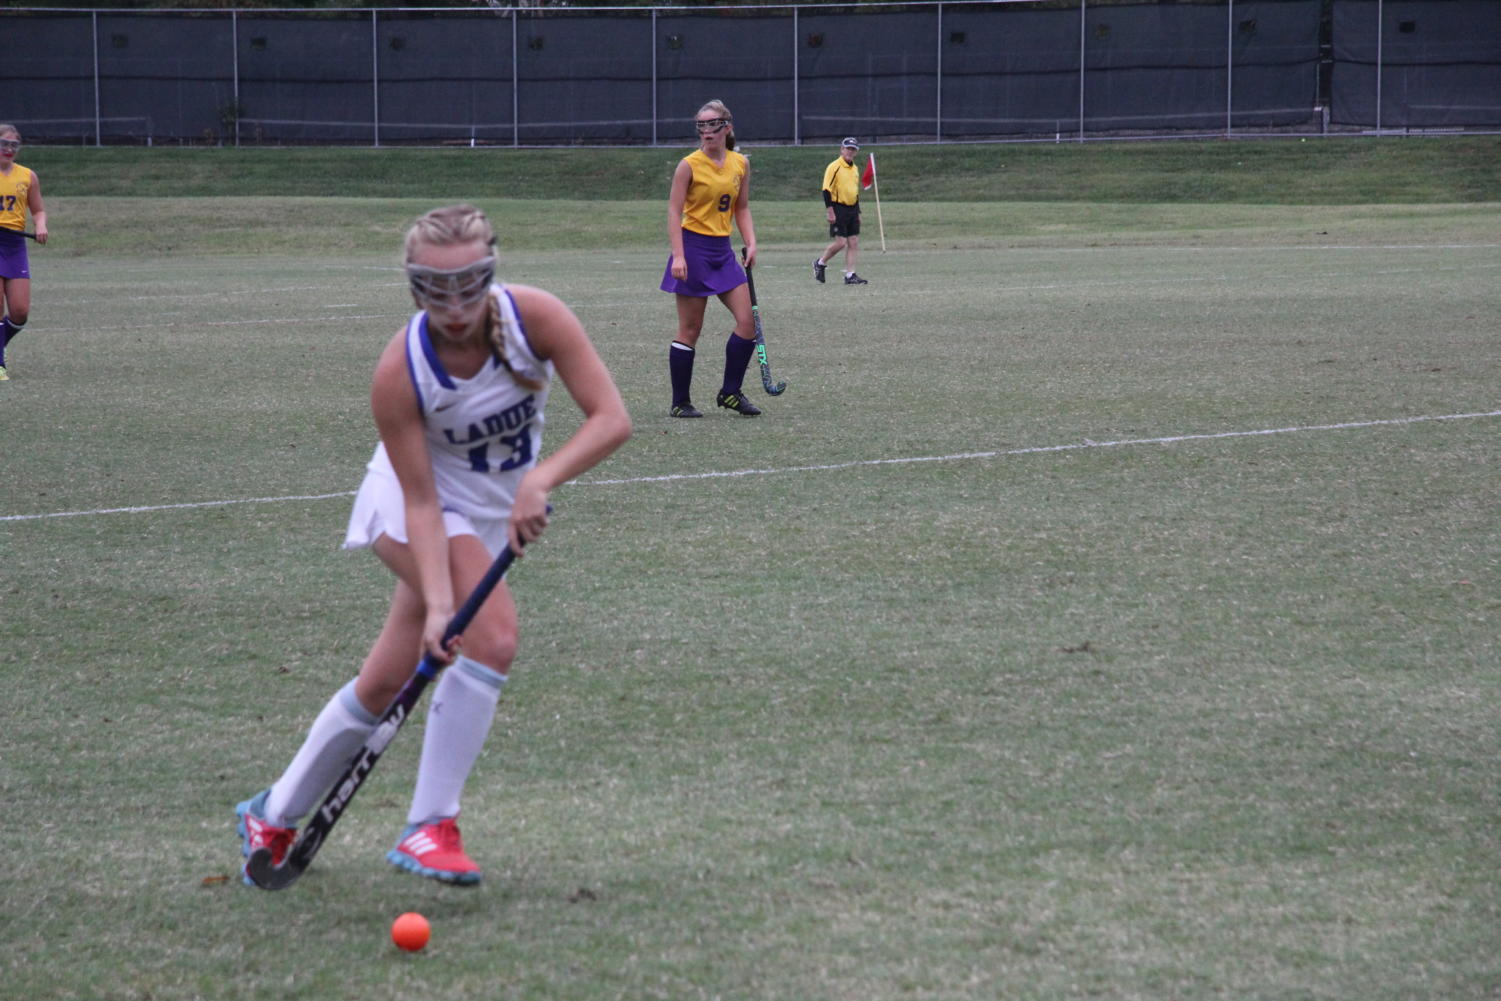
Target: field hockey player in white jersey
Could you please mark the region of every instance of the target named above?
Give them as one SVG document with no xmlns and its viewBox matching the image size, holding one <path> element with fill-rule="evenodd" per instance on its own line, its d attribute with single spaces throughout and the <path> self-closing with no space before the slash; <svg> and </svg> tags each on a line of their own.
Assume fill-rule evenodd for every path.
<svg viewBox="0 0 1501 1001">
<path fill-rule="evenodd" d="M 354 504 L 344 547 L 370 547 L 397 579 L 386 621 L 357 675 L 327 702 L 292 761 L 273 785 L 236 807 L 243 854 L 267 847 L 278 866 L 295 837 L 295 825 L 326 796 L 425 653 L 448 665 L 434 688 L 407 824 L 386 858 L 401 869 L 453 884 L 477 884 L 481 871 L 465 852 L 456 823 L 463 787 L 484 743 L 517 648 L 517 612 L 505 581 L 501 582 L 460 637 L 443 647 L 443 633 L 459 599 L 471 591 L 506 543 L 519 553 L 547 528 L 549 491 L 600 463 L 628 439 L 632 428 L 622 397 L 575 315 L 555 296 L 534 287 L 495 284 L 494 232 L 482 211 L 459 204 L 434 210 L 419 218 L 406 235 L 404 262 L 418 311 L 386 346 L 376 366 L 370 400 L 380 440 Z M 539 455 L 549 383 L 555 371 L 585 417 L 575 434 L 544 459 Z"/>
</svg>

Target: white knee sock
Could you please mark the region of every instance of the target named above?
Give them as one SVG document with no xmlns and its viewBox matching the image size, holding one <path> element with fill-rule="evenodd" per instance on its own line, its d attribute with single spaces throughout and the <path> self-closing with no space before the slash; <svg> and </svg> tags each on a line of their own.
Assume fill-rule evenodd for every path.
<svg viewBox="0 0 1501 1001">
<path fill-rule="evenodd" d="M 458 815 L 460 794 L 490 729 L 505 676 L 482 664 L 461 656 L 448 667 L 439 681 L 428 713 L 419 771 L 407 822 L 415 824 Z"/>
<path fill-rule="evenodd" d="M 314 722 L 303 744 L 283 774 L 272 786 L 265 805 L 265 819 L 274 826 L 292 826 L 321 802 L 374 728 L 379 719 L 361 705 L 354 692 L 355 681 L 351 680 L 329 701 Z"/>
</svg>

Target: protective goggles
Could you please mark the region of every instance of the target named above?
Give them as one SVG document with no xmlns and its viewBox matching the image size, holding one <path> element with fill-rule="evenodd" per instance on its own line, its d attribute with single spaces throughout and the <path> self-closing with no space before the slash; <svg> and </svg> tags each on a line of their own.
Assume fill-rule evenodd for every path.
<svg viewBox="0 0 1501 1001">
<path fill-rule="evenodd" d="M 708 135 L 717 133 L 730 126 L 732 120 L 724 118 L 716 118 L 708 120 L 696 120 L 695 125 L 698 133 Z"/>
<path fill-rule="evenodd" d="M 13 139 L 0 139 L 0 149 L 15 151 L 19 149 L 22 141 Z"/>
<path fill-rule="evenodd" d="M 488 256 L 458 269 L 439 270 L 408 263 L 406 269 L 411 290 L 415 298 L 423 304 L 460 308 L 467 308 L 483 300 L 494 278 L 497 261 L 494 256 Z"/>
</svg>

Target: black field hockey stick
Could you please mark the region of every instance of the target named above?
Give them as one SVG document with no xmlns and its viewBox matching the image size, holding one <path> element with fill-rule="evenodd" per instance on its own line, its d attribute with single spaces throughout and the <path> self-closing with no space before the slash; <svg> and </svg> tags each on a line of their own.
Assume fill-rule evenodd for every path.
<svg viewBox="0 0 1501 1001">
<path fill-rule="evenodd" d="M 769 395 L 776 396 L 784 392 L 787 387 L 786 381 L 774 382 L 771 374 L 752 273 L 752 267 L 746 262 L 745 269 L 751 302 L 755 333 L 756 355 L 759 363 L 764 391 Z M 742 246 L 741 259 L 745 262 L 747 257 L 746 249 Z"/>
<path fill-rule="evenodd" d="M 25 230 L 19 231 L 12 230 L 11 232 L 16 233 L 21 236 L 34 241 L 38 239 L 34 232 L 24 231 Z"/>
<path fill-rule="evenodd" d="M 288 851 L 282 863 L 274 865 L 270 848 L 259 848 L 250 855 L 244 870 L 253 883 L 266 890 L 283 889 L 297 880 L 306 869 L 354 796 L 359 790 L 427 687 L 443 669 L 429 654 L 424 656 L 413 674 L 384 713 L 371 733 Z M 464 632 L 481 606 L 504 576 L 516 556 L 508 544 L 496 558 L 447 626 L 443 636 L 443 645 Z"/>
</svg>

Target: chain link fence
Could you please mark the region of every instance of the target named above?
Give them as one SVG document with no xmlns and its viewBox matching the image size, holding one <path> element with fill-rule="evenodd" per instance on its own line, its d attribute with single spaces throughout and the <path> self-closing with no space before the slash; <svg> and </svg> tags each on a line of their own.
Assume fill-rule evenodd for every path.
<svg viewBox="0 0 1501 1001">
<path fill-rule="evenodd" d="M 946 141 L 1294 131 L 1489 130 L 1501 125 L 1501 2 L 1491 0 L 1334 0 L 1331 20 L 1319 0 L 1206 0 L 1200 3 L 1091 4 L 1088 0 L 994 0 L 838 7 L 396 9 L 352 11 L 140 11 L 20 8 L 0 10 L 7 55 L 0 65 L 13 120 L 31 142 L 233 144 L 680 145 L 693 142 L 689 121 L 705 99 L 720 97 L 734 110 L 741 133 L 759 142 L 827 144 L 848 133 L 882 141 Z"/>
</svg>

